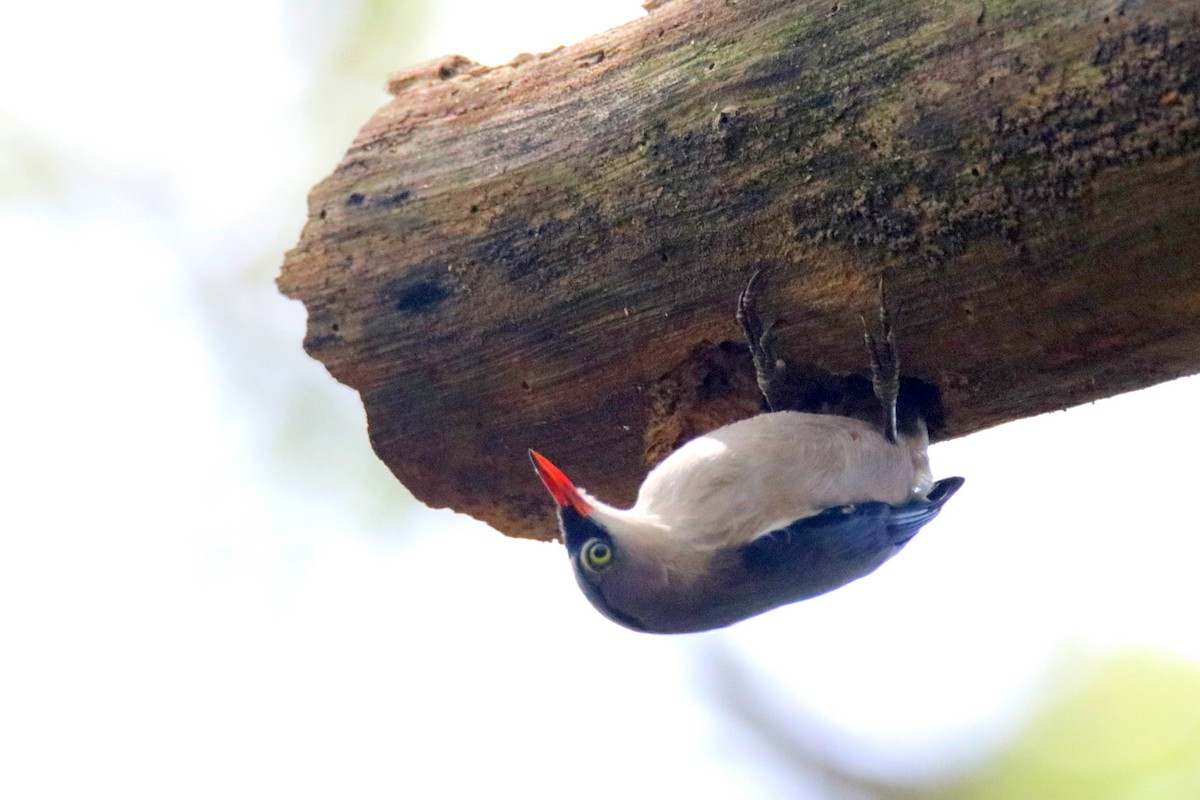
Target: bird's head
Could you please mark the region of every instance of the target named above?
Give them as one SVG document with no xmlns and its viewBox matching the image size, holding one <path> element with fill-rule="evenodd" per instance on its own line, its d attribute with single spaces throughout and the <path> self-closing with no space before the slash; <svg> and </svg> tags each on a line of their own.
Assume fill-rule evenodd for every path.
<svg viewBox="0 0 1200 800">
<path fill-rule="evenodd" d="M 645 630 L 646 626 L 636 615 L 635 610 L 644 600 L 644 595 L 653 589 L 656 570 L 652 556 L 645 547 L 653 526 L 651 522 L 639 520 L 632 514 L 605 505 L 575 486 L 567 476 L 543 455 L 531 450 L 530 454 L 535 470 L 558 505 L 560 529 L 578 584 L 593 605 L 606 616 L 621 625 L 637 630 Z"/>
</svg>

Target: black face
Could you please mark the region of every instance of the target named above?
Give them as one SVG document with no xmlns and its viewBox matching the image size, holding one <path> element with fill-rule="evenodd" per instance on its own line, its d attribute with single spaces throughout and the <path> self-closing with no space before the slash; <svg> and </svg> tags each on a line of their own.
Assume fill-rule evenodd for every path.
<svg viewBox="0 0 1200 800">
<path fill-rule="evenodd" d="M 612 621 L 636 631 L 644 631 L 645 627 L 640 621 L 629 615 L 615 609 L 609 604 L 602 589 L 605 576 L 620 560 L 620 553 L 610 534 L 599 524 L 570 507 L 559 509 L 560 524 L 577 582 L 585 595 L 595 608 Z"/>
<path fill-rule="evenodd" d="M 559 508 L 560 527 L 563 533 L 568 553 L 573 560 L 579 558 L 584 547 L 590 540 L 596 539 L 604 541 L 611 549 L 613 545 L 611 537 L 603 527 L 588 517 L 583 516 L 572 507 L 568 506 Z"/>
</svg>

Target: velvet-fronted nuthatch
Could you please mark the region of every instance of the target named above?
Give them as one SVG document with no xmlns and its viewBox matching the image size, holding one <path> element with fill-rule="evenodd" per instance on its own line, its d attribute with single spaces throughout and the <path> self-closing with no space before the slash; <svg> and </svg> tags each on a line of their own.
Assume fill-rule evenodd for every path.
<svg viewBox="0 0 1200 800">
<path fill-rule="evenodd" d="M 683 445 L 648 473 L 630 509 L 610 507 L 579 488 L 545 457 L 531 450 L 535 469 L 558 505 L 561 532 L 579 585 L 595 607 L 614 622 L 638 631 L 665 633 L 697 632 L 726 626 L 779 606 L 824 594 L 870 573 L 902 549 L 964 483 L 962 477 L 933 481 L 929 464 L 927 418 L 940 415 L 940 402 L 902 385 L 886 299 L 881 298 L 882 338 L 866 335 L 872 366 L 872 381 L 852 376 L 837 378 L 810 368 L 797 371 L 775 355 L 771 342 L 772 327 L 763 328 L 753 307 L 757 273 L 739 299 L 738 318 L 749 340 L 760 387 L 771 411 L 722 427 Z"/>
</svg>

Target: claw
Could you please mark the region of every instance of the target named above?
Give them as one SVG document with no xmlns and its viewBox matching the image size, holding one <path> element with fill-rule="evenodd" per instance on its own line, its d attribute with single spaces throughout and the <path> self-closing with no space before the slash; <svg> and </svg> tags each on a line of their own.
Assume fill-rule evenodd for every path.
<svg viewBox="0 0 1200 800">
<path fill-rule="evenodd" d="M 779 358 L 776 349 L 776 331 L 788 323 L 779 318 L 764 326 L 756 308 L 756 299 L 769 266 L 764 266 L 753 273 L 739 297 L 736 318 L 745 333 L 754 365 L 756 382 L 767 408 L 772 411 L 790 410 L 806 413 L 841 413 L 847 406 L 844 382 L 815 365 Z"/>
<path fill-rule="evenodd" d="M 884 435 L 894 444 L 898 439 L 897 409 L 900 381 L 899 359 L 895 338 L 892 315 L 889 311 L 884 280 L 881 275 L 879 288 L 880 296 L 879 323 L 882 337 L 877 339 L 864 318 L 864 335 L 871 362 L 873 392 L 881 405 L 884 417 Z"/>
<path fill-rule="evenodd" d="M 762 324 L 755 309 L 756 297 L 755 289 L 757 283 L 767 268 L 760 266 L 753 274 L 739 296 L 737 306 L 736 319 L 743 329 L 756 360 L 761 352 L 761 342 L 764 336 Z"/>
<path fill-rule="evenodd" d="M 767 405 L 771 410 L 778 410 L 772 400 L 770 388 L 771 380 L 776 360 L 772 346 L 773 334 L 777 321 L 764 327 L 755 307 L 756 303 L 756 288 L 767 267 L 762 267 L 755 271 L 739 296 L 736 314 L 736 318 L 745 333 L 755 368 L 756 381 Z"/>
</svg>

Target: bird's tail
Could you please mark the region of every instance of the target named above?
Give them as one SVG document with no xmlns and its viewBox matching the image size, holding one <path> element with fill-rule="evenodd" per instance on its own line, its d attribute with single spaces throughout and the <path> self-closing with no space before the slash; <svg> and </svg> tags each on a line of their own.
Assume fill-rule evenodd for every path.
<svg viewBox="0 0 1200 800">
<path fill-rule="evenodd" d="M 895 508 L 888 521 L 888 531 L 894 546 L 902 547 L 925 525 L 938 515 L 944 505 L 961 487 L 966 480 L 961 477 L 951 477 L 937 481 L 929 493 L 926 499 L 917 501 Z"/>
</svg>

